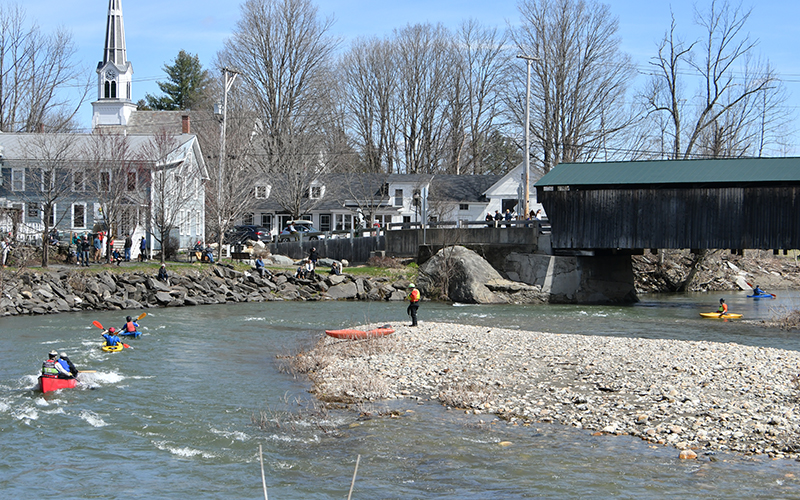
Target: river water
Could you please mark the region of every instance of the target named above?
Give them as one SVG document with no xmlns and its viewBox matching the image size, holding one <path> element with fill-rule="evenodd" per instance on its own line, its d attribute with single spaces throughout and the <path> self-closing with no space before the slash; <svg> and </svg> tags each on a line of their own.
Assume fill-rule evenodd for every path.
<svg viewBox="0 0 800 500">
<path fill-rule="evenodd" d="M 352 498 L 673 498 L 682 496 L 726 498 L 800 498 L 799 462 L 716 454 L 715 460 L 679 461 L 677 449 L 654 446 L 632 437 L 591 436 L 588 432 L 551 424 L 512 426 L 489 415 L 468 415 L 427 400 L 406 400 L 368 405 L 371 411 L 393 412 L 395 416 L 360 420 L 356 410 L 321 410 L 308 395 L 309 382 L 280 371 L 280 357 L 312 344 L 326 328 L 404 321 L 405 307 L 401 303 L 276 302 L 147 310 L 141 338 L 127 341 L 133 348 L 111 354 L 101 352 L 99 331 L 91 322 L 121 326 L 122 315 L 105 312 L 0 319 L 0 451 L 0 489 L 2 498 L 263 499 L 258 451 L 261 444 L 270 499 L 346 499 L 358 454 L 361 458 Z M 776 300 L 753 301 L 741 293 L 724 295 L 732 310 L 755 322 L 702 320 L 697 312 L 715 310 L 720 294 L 648 295 L 635 306 L 465 306 L 423 303 L 419 319 L 555 332 L 720 341 L 800 350 L 800 335 L 754 325 L 784 308 L 798 308 L 798 292 L 781 292 Z M 49 350 L 67 351 L 80 369 L 98 371 L 82 375 L 78 388 L 44 395 L 34 390 L 38 369 Z"/>
</svg>

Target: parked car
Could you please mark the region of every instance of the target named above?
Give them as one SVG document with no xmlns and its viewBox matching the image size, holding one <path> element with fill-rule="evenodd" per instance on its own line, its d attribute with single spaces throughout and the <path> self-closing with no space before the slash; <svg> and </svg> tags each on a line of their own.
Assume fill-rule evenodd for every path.
<svg viewBox="0 0 800 500">
<path fill-rule="evenodd" d="M 291 221 L 288 221 L 285 228 L 278 234 L 278 242 L 299 241 L 301 234 L 303 239 L 308 240 L 315 240 L 322 239 L 326 236 L 321 232 L 314 228 L 312 222 L 307 220 L 295 220 Z M 294 233 L 291 229 L 292 225 L 294 228 Z"/>
<path fill-rule="evenodd" d="M 271 242 L 271 235 L 267 228 L 253 225 L 238 225 L 226 233 L 224 240 L 225 243 L 234 245 L 241 244 L 248 240 L 267 242 Z"/>
</svg>

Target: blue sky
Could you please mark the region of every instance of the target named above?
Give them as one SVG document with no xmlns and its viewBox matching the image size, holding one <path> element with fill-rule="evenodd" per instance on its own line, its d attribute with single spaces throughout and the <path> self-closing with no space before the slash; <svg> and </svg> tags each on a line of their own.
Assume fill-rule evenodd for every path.
<svg viewBox="0 0 800 500">
<path fill-rule="evenodd" d="M 239 2 L 212 0 L 122 0 L 128 55 L 134 67 L 133 97 L 138 100 L 147 93 L 158 94 L 157 80 L 164 80 L 163 65 L 172 61 L 181 49 L 198 55 L 204 67 L 211 68 L 216 53 L 234 28 L 240 14 Z M 375 0 L 317 0 L 321 15 L 335 17 L 333 33 L 347 41 L 362 36 L 385 36 L 409 23 L 428 22 L 454 27 L 466 18 L 476 18 L 485 24 L 503 27 L 518 22 L 517 2 L 505 0 L 406 0 L 391 2 Z M 744 4 L 754 6 L 747 28 L 753 38 L 760 40 L 758 52 L 769 60 L 783 78 L 792 97 L 789 104 L 795 112 L 800 111 L 800 60 L 795 52 L 800 44 L 800 3 L 792 0 L 763 0 Z M 608 0 L 612 13 L 618 17 L 622 49 L 632 56 L 640 70 L 647 71 L 649 57 L 654 55 L 657 42 L 670 25 L 670 7 L 675 14 L 680 32 L 688 40 L 698 36 L 691 25 L 694 2 L 689 0 L 661 1 L 633 0 Z M 21 0 L 30 19 L 35 19 L 46 31 L 62 25 L 73 33 L 80 61 L 92 75 L 102 55 L 108 0 L 82 0 L 78 2 L 61 0 Z M 91 119 L 91 106 L 86 105 L 78 120 L 88 128 Z M 640 78 L 635 84 L 644 84 L 644 78 Z M 709 2 L 703 1 L 698 4 L 705 7 Z"/>
</svg>

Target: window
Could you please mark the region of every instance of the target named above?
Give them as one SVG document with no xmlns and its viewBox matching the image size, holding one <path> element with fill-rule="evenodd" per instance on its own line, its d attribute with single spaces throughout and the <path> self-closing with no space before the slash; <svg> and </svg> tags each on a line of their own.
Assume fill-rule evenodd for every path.
<svg viewBox="0 0 800 500">
<path fill-rule="evenodd" d="M 460 204 L 459 205 L 459 210 L 464 211 L 468 211 L 469 209 L 469 205 L 467 204 L 462 204 L 464 203 Z"/>
<path fill-rule="evenodd" d="M 85 187 L 84 176 L 84 172 L 79 170 L 75 170 L 77 171 L 73 171 L 73 191 L 78 192 L 84 191 Z"/>
<path fill-rule="evenodd" d="M 319 230 L 324 232 L 331 231 L 331 214 L 319 214 Z"/>
<path fill-rule="evenodd" d="M 256 185 L 254 189 L 254 197 L 257 199 L 265 199 L 269 196 L 268 187 L 263 185 Z"/>
<path fill-rule="evenodd" d="M 261 217 L 261 223 L 260 225 L 265 228 L 269 231 L 271 232 L 272 228 L 272 215 L 270 214 L 263 214 L 262 212 Z"/>
<path fill-rule="evenodd" d="M 127 175 L 127 190 L 130 191 L 135 191 L 137 186 L 137 176 L 136 172 L 128 172 Z"/>
<path fill-rule="evenodd" d="M 104 84 L 104 98 L 110 98 L 110 84 L 107 80 Z"/>
<path fill-rule="evenodd" d="M 85 214 L 86 208 L 85 204 L 72 204 L 72 227 L 76 229 L 84 229 L 86 226 L 86 221 Z"/>
<path fill-rule="evenodd" d="M 110 97 L 112 98 L 116 98 L 117 96 L 117 85 L 115 81 L 111 81 L 113 82 L 110 82 Z"/>
<path fill-rule="evenodd" d="M 44 216 L 49 227 L 54 227 L 57 225 L 56 210 L 56 204 L 54 203 L 48 208 L 43 208 Z"/>
<path fill-rule="evenodd" d="M 254 213 L 246 213 L 244 214 L 243 215 L 243 224 L 246 225 L 253 225 L 254 217 Z"/>
<path fill-rule="evenodd" d="M 310 189 L 310 198 L 313 199 L 319 199 L 322 197 L 323 191 L 323 187 L 321 186 L 311 186 Z"/>
<path fill-rule="evenodd" d="M 335 214 L 335 224 L 336 230 L 351 231 L 352 227 L 353 216 L 349 214 Z"/>
<path fill-rule="evenodd" d="M 104 171 L 99 173 L 99 190 L 102 192 L 110 192 L 110 179 L 111 173 L 107 171 Z"/>
<path fill-rule="evenodd" d="M 41 180 L 41 191 L 44 193 L 52 193 L 55 189 L 55 170 L 47 170 L 43 169 L 41 172 L 42 179 Z"/>
<path fill-rule="evenodd" d="M 394 206 L 402 206 L 403 204 L 403 190 L 401 189 L 397 189 L 395 190 L 394 201 Z"/>
<path fill-rule="evenodd" d="M 11 175 L 12 173 L 12 191 L 25 191 L 25 168 L 12 168 Z"/>
</svg>

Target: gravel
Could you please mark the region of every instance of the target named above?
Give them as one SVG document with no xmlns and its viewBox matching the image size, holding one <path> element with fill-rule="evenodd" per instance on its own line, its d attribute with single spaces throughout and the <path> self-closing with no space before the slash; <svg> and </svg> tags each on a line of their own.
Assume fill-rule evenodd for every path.
<svg viewBox="0 0 800 500">
<path fill-rule="evenodd" d="M 309 371 L 317 397 L 326 401 L 356 401 L 404 398 L 435 398 L 449 407 L 472 413 L 490 413 L 514 423 L 545 422 L 569 425 L 596 433 L 636 436 L 653 443 L 711 454 L 722 451 L 796 459 L 800 457 L 800 415 L 797 410 L 800 366 L 800 352 L 702 341 L 660 340 L 546 333 L 464 325 L 426 322 L 415 328 L 394 325 L 396 332 L 386 337 L 359 341 L 338 340 L 327 337 L 313 350 L 299 355 L 295 362 Z"/>
</svg>

